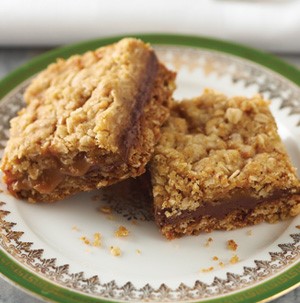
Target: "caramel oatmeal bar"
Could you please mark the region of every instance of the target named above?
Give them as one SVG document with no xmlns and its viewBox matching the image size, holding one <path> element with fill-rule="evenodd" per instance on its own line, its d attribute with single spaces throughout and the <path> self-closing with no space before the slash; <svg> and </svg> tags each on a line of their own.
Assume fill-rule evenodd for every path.
<svg viewBox="0 0 300 303">
<path fill-rule="evenodd" d="M 128 38 L 117 43 L 78 55 L 73 56 L 66 60 L 60 59 L 38 75 L 27 88 L 24 97 L 26 105 L 11 122 L 10 136 L 2 162 L 2 171 L 9 191 L 16 197 L 27 199 L 31 202 L 40 201 L 55 201 L 80 191 L 86 191 L 108 185 L 129 177 L 137 176 L 143 173 L 153 151 L 154 146 L 160 136 L 160 126 L 169 116 L 169 105 L 174 87 L 175 73 L 168 70 L 158 60 L 154 52 L 150 47 L 139 40 Z"/>
<path fill-rule="evenodd" d="M 300 211 L 300 184 L 283 145 L 277 132 L 276 124 L 266 102 L 259 95 L 249 99 L 242 97 L 229 98 L 207 89 L 202 96 L 173 105 L 170 118 L 162 130 L 162 137 L 156 148 L 150 167 L 153 189 L 153 195 L 156 221 L 165 236 L 170 239 L 184 235 L 197 234 L 203 231 L 208 231 L 220 229 L 229 230 L 265 221 L 271 222 L 297 215 Z"/>
</svg>

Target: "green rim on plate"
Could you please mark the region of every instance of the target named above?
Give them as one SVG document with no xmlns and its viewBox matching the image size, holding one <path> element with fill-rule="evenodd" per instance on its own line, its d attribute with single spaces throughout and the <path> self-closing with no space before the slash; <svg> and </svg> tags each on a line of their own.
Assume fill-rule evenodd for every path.
<svg viewBox="0 0 300 303">
<path fill-rule="evenodd" d="M 145 41 L 153 44 L 170 45 L 180 45 L 213 50 L 228 53 L 260 64 L 280 74 L 300 86 L 300 71 L 294 67 L 269 54 L 253 49 L 233 43 L 207 38 L 192 36 L 169 35 L 165 34 L 149 34 L 145 35 L 139 34 L 132 36 L 140 38 Z M 2 275 L 21 287 L 30 292 L 52 301 L 57 302 L 79 303 L 80 302 L 90 303 L 97 302 L 112 302 L 105 299 L 100 299 L 79 293 L 56 285 L 43 279 L 36 274 L 25 268 L 6 254 L 4 251 L 0 250 L 0 267 Z M 80 43 L 56 49 L 46 53 L 30 61 L 11 73 L 0 81 L 0 99 L 8 93 L 19 84 L 44 68 L 58 57 L 68 57 L 73 54 L 79 53 L 118 41 L 125 36 L 118 36 L 116 37 L 100 39 Z M 275 298 L 295 288 L 300 285 L 300 262 L 284 272 L 269 280 L 251 288 L 229 295 L 218 298 L 206 300 L 200 302 L 221 303 L 242 303 L 265 302 Z"/>
</svg>

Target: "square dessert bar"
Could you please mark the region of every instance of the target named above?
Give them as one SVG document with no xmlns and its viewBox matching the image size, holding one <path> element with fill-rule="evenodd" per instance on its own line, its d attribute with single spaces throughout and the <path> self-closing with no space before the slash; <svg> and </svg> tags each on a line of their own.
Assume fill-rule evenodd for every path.
<svg viewBox="0 0 300 303">
<path fill-rule="evenodd" d="M 258 96 L 248 99 L 244 97 L 228 98 L 211 90 L 206 90 L 202 96 L 174 104 L 171 110 L 171 116 L 162 130 L 162 136 L 156 148 L 150 165 L 155 213 L 155 219 L 163 234 L 170 239 L 184 235 L 197 234 L 203 231 L 219 230 L 229 230 L 265 221 L 271 222 L 297 215 L 300 211 L 300 184 L 283 145 L 277 131 L 276 123 L 268 107 L 268 103 Z"/>
<path fill-rule="evenodd" d="M 174 88 L 175 73 L 171 72 L 159 62 L 152 48 L 138 39 L 126 38 L 117 43 L 78 55 L 73 56 L 66 60 L 59 59 L 36 77 L 26 90 L 24 97 L 26 105 L 11 122 L 10 138 L 7 144 L 2 162 L 2 171 L 9 191 L 16 197 L 27 199 L 31 202 L 40 201 L 56 201 L 80 191 L 85 191 L 109 185 L 124 179 L 142 174 L 153 152 L 154 147 L 160 136 L 160 128 L 169 115 L 169 106 Z"/>
</svg>

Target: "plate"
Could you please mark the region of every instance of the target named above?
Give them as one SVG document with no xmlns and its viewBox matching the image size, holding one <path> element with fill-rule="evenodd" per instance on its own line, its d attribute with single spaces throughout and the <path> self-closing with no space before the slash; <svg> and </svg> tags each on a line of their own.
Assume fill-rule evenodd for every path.
<svg viewBox="0 0 300 303">
<path fill-rule="evenodd" d="M 109 188 L 81 194 L 55 204 L 31 204 L 16 200 L 7 193 L 3 184 L 0 199 L 0 264 L 2 274 L 20 286 L 37 295 L 56 302 L 212 302 L 266 302 L 298 286 L 300 279 L 300 229 L 300 217 L 274 224 L 262 224 L 233 231 L 220 231 L 168 241 L 159 232 L 152 219 L 151 211 L 142 189 L 132 179 Z M 198 96 L 206 86 L 227 94 L 251 96 L 258 93 L 271 100 L 271 109 L 277 122 L 280 134 L 295 166 L 300 170 L 300 72 L 271 56 L 242 46 L 206 38 L 162 35 L 144 35 L 140 38 L 153 44 L 160 59 L 168 66 L 178 72 L 176 99 Z M 44 68 L 57 57 L 65 57 L 117 41 L 119 37 L 81 43 L 49 52 L 28 63 L 5 78 L 0 84 L 0 93 L 2 100 L 0 106 L 0 150 L 2 154 L 8 135 L 9 121 L 23 105 L 23 92 L 34 74 Z M 115 236 L 115 230 L 124 225 L 130 233 L 127 237 L 120 238 Z M 232 238 L 238 245 L 237 251 L 229 251 L 226 244 Z M 121 256 L 114 256 L 111 252 L 111 246 L 120 248 Z M 101 246 L 94 238 L 101 233 Z"/>
</svg>

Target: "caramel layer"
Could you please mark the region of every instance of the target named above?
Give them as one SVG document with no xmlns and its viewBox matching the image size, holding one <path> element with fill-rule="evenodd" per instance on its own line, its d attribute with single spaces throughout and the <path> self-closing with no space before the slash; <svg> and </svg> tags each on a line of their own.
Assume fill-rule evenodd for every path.
<svg viewBox="0 0 300 303">
<path fill-rule="evenodd" d="M 169 208 L 156 210 L 155 216 L 160 226 L 164 226 L 170 224 L 176 224 L 182 221 L 187 219 L 198 220 L 205 216 L 213 217 L 219 219 L 223 219 L 227 215 L 232 212 L 236 210 L 250 210 L 255 208 L 259 204 L 263 202 L 269 202 L 290 196 L 296 194 L 300 194 L 300 191 L 295 192 L 283 190 L 277 190 L 272 193 L 269 197 L 263 198 L 258 198 L 245 194 L 237 193 L 233 195 L 228 199 L 224 199 L 220 201 L 213 203 L 204 203 L 204 205 L 199 207 L 193 211 L 185 210 L 181 211 L 181 215 L 167 217 L 163 214 L 167 211 L 171 212 L 173 210 Z"/>
<path fill-rule="evenodd" d="M 122 158 L 127 159 L 129 151 L 137 137 L 140 126 L 138 122 L 143 113 L 146 104 L 150 101 L 153 88 L 157 74 L 159 66 L 158 60 L 154 52 L 149 52 L 143 69 L 141 70 L 139 78 L 139 85 L 136 87 L 138 88 L 134 97 L 131 104 L 132 108 L 127 121 L 128 125 L 122 130 L 119 139 L 119 146 L 122 153 Z"/>
</svg>

